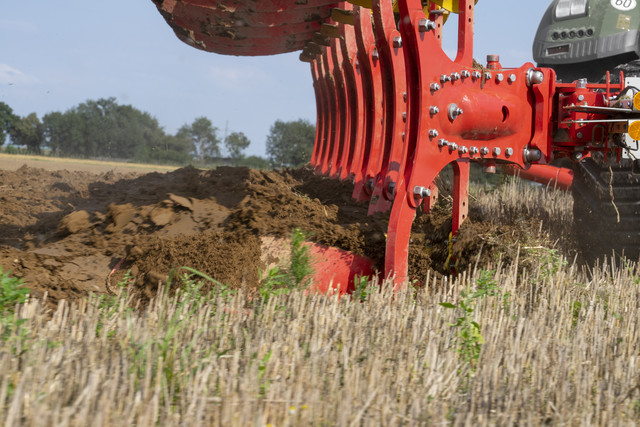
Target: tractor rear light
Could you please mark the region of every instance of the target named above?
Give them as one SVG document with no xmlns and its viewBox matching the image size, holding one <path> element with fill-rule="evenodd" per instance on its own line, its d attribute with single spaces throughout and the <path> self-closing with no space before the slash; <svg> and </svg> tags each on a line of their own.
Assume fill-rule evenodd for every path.
<svg viewBox="0 0 640 427">
<path fill-rule="evenodd" d="M 628 128 L 628 133 L 630 137 L 634 140 L 640 140 L 640 120 L 637 120 L 633 121 L 629 121 Z"/>
</svg>

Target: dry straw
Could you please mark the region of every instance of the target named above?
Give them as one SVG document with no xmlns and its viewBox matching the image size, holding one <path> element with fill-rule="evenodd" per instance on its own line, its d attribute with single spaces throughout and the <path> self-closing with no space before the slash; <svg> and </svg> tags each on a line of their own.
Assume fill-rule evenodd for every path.
<svg viewBox="0 0 640 427">
<path fill-rule="evenodd" d="M 555 256 L 542 259 L 534 270 L 524 271 L 518 262 L 462 272 L 456 279 L 429 279 L 427 288 L 407 289 L 392 296 L 388 283 L 362 300 L 311 295 L 299 290 L 248 303 L 246 296 L 218 289 L 218 294 L 200 295 L 196 286 L 171 297 L 163 292 L 143 309 L 132 309 L 126 290 L 116 298 L 97 298 L 69 303 L 62 301 L 53 313 L 44 312 L 44 302 L 33 300 L 17 309 L 15 318 L 5 320 L 0 328 L 0 421 L 7 425 L 67 426 L 176 425 L 262 426 L 497 425 L 632 425 L 640 420 L 640 315 L 640 270 L 628 261 L 609 262 L 588 270 Z M 472 320 L 479 325 L 483 340 L 478 358 L 473 368 L 459 355 L 460 328 L 452 327 L 461 312 L 443 307 L 440 303 L 460 304 L 462 292 L 473 291 L 488 281 L 493 291 L 473 299 Z"/>
</svg>

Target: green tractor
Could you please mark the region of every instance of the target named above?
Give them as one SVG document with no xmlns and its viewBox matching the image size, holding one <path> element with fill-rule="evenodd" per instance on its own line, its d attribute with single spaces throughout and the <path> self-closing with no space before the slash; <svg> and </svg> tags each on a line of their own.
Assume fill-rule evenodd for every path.
<svg viewBox="0 0 640 427">
<path fill-rule="evenodd" d="M 627 95 L 632 99 L 640 89 L 640 9 L 637 0 L 554 0 L 545 13 L 539 26 L 533 45 L 533 56 L 538 65 L 555 69 L 558 79 L 567 82 L 585 79 L 590 82 L 602 81 L 607 71 L 611 72 L 611 81 L 618 82 L 620 70 L 624 72 Z M 620 162 L 597 153 L 573 165 L 574 173 L 573 187 L 575 235 L 585 257 L 590 258 L 623 253 L 637 261 L 640 255 L 640 149 L 638 140 L 628 139 L 613 142 L 625 148 Z"/>
<path fill-rule="evenodd" d="M 597 81 L 608 71 L 621 64 L 629 63 L 640 58 L 640 10 L 637 6 L 637 0 L 554 0 L 545 13 L 536 34 L 533 47 L 533 56 L 538 65 L 555 69 L 559 79 L 569 82 L 582 78 L 592 81 Z"/>
</svg>

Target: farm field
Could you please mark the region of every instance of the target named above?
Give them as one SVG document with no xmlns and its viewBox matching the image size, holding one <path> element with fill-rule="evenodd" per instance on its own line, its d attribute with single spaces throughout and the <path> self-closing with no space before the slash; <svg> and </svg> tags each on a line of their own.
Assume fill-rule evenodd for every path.
<svg viewBox="0 0 640 427">
<path fill-rule="evenodd" d="M 382 262 L 386 227 L 385 215 L 366 217 L 366 207 L 351 200 L 351 184 L 318 177 L 309 170 L 262 171 L 226 167 L 205 171 L 189 167 L 161 173 L 101 164 L 93 172 L 69 162 L 62 167 L 25 165 L 0 167 L 0 265 L 28 286 L 32 298 L 14 311 L 8 307 L 0 324 L 0 418 L 8 425 L 152 425 L 429 425 L 437 423 L 507 425 L 519 424 L 624 425 L 640 421 L 638 292 L 640 273 L 633 261 L 618 259 L 595 266 L 581 264 L 571 238 L 572 202 L 570 195 L 510 180 L 493 189 L 473 187 L 470 216 L 451 246 L 448 235 L 450 223 L 446 182 L 434 213 L 416 218 L 410 250 L 411 287 L 392 298 L 386 286 L 361 283 L 352 299 L 312 295 L 298 289 L 264 291 L 266 265 L 274 263 L 274 254 L 265 250 L 267 238 L 287 238 L 298 227 L 312 241 L 341 248 Z M 191 267 L 216 281 L 195 275 L 171 276 L 179 267 Z M 457 277 L 445 265 L 451 254 L 456 261 Z"/>
</svg>

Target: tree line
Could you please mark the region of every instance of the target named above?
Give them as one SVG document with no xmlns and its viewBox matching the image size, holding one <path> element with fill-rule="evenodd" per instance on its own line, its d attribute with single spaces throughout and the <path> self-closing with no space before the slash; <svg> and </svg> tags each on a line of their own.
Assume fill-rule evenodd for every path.
<svg viewBox="0 0 640 427">
<path fill-rule="evenodd" d="M 45 148 L 52 155 L 66 157 L 122 159 L 151 163 L 197 164 L 202 165 L 220 163 L 224 161 L 234 164 L 263 168 L 270 167 L 299 166 L 309 161 L 315 138 L 315 126 L 303 119 L 287 122 L 278 120 L 272 126 L 266 140 L 267 158 L 244 155 L 251 142 L 243 132 L 231 132 L 221 138 L 217 127 L 206 117 L 198 117 L 192 123 L 183 125 L 175 134 L 166 133 L 153 116 L 130 105 L 119 105 L 114 97 L 87 101 L 62 112 L 50 112 L 40 119 L 35 112 L 20 118 L 9 105 L 0 101 L 0 147 L 9 140 L 12 146 L 21 146 L 31 153 L 41 154 Z"/>
</svg>

